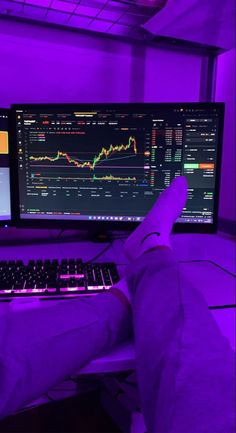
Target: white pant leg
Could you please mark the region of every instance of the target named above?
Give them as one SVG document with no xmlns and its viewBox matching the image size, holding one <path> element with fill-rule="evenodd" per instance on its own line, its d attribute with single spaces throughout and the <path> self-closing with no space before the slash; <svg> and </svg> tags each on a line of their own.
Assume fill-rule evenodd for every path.
<svg viewBox="0 0 236 433">
<path fill-rule="evenodd" d="M 235 356 L 227 340 L 223 337 L 208 308 L 201 293 L 193 287 L 180 271 L 171 251 L 159 249 L 142 255 L 128 270 L 127 279 L 132 298 L 138 384 L 145 421 L 149 433 L 235 433 Z"/>
<path fill-rule="evenodd" d="M 61 301 L 53 305 L 49 302 L 42 307 L 21 311 L 9 312 L 4 315 L 0 315 L 0 414 L 1 418 L 16 411 L 24 405 L 37 398 L 78 370 L 92 359 L 112 348 L 116 344 L 128 337 L 131 329 L 131 316 L 127 308 L 116 298 L 111 294 L 107 293 L 90 298 Z"/>
</svg>

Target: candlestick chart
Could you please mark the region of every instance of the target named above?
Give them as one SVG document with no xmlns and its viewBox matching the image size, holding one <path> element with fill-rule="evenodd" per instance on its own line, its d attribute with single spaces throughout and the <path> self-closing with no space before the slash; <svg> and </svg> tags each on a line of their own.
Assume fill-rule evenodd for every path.
<svg viewBox="0 0 236 433">
<path fill-rule="evenodd" d="M 135 182 L 139 179 L 143 178 L 143 152 L 141 144 L 139 152 L 136 136 L 132 135 L 127 135 L 124 139 L 124 133 L 122 137 L 116 136 L 113 141 L 104 145 L 94 144 L 94 136 L 92 146 L 91 141 L 81 148 L 76 145 L 76 138 L 73 136 L 73 146 L 67 141 L 66 147 L 63 141 L 61 146 L 55 146 L 59 141 L 50 146 L 50 151 L 45 148 L 45 153 L 41 152 L 32 152 L 29 157 L 30 164 L 33 171 L 32 175 L 34 179 L 39 178 L 43 180 L 56 179 L 75 180 L 106 181 L 118 181 Z M 103 137 L 100 137 L 101 142 Z"/>
</svg>

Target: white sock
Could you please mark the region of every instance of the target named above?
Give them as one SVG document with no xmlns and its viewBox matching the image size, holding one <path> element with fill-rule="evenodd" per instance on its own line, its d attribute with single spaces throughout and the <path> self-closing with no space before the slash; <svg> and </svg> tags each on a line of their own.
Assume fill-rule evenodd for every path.
<svg viewBox="0 0 236 433">
<path fill-rule="evenodd" d="M 125 252 L 128 258 L 132 260 L 140 255 L 148 249 L 158 246 L 166 246 L 170 247 L 170 236 L 173 224 L 181 213 L 187 199 L 187 183 L 185 177 L 181 176 L 174 179 L 169 187 L 162 192 L 142 223 L 137 228 L 129 237 L 125 243 Z"/>
</svg>

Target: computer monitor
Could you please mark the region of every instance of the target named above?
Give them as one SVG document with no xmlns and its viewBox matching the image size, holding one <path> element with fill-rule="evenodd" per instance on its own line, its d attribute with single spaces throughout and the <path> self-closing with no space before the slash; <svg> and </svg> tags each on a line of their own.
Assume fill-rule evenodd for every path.
<svg viewBox="0 0 236 433">
<path fill-rule="evenodd" d="M 10 181 L 9 158 L 9 114 L 10 110 L 4 109 L 0 109 L 0 226 L 8 224 L 11 219 L 11 212 L 10 189 Z"/>
<path fill-rule="evenodd" d="M 91 228 L 95 226 L 111 229 L 130 229 L 142 221 L 160 193 L 176 176 L 185 175 L 188 182 L 188 201 L 176 225 L 177 231 L 199 231 L 210 232 L 216 229 L 220 162 L 224 106 L 219 103 L 177 103 L 97 104 L 13 105 L 12 109 L 15 132 L 15 178 L 17 195 L 14 200 L 17 207 L 17 218 L 21 225 L 36 226 Z"/>
</svg>

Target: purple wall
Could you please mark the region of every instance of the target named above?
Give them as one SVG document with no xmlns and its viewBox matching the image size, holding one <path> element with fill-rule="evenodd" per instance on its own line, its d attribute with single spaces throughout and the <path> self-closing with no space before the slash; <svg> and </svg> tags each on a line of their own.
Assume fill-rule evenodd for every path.
<svg viewBox="0 0 236 433">
<path fill-rule="evenodd" d="M 216 92 L 215 100 L 217 101 L 226 103 L 225 112 L 225 122 L 223 147 L 221 184 L 220 205 L 220 217 L 226 219 L 236 221 L 236 138 L 235 125 L 236 111 L 235 107 L 236 103 L 235 78 L 236 74 L 235 61 L 235 55 L 236 51 L 235 49 L 218 56 L 217 69 Z"/>
<path fill-rule="evenodd" d="M 131 69 L 131 45 L 120 43 L 113 44 L 107 40 L 84 36 L 78 36 L 72 33 L 42 27 L 35 25 L 16 23 L 4 21 L 0 25 L 0 36 L 1 40 L 0 53 L 5 62 L 1 62 L 0 81 L 0 106 L 7 106 L 14 102 L 58 102 L 91 101 L 128 100 Z"/>
<path fill-rule="evenodd" d="M 202 57 L 177 51 L 157 48 L 140 44 L 105 38 L 99 36 L 60 30 L 53 28 L 4 20 L 0 20 L 0 56 L 1 60 L 0 79 L 0 106 L 7 107 L 12 103 L 31 102 L 96 102 L 161 101 L 165 102 L 174 101 L 199 101 Z M 235 115 L 235 106 L 233 102 L 235 97 L 234 71 L 235 65 L 235 50 L 219 56 L 216 89 L 216 101 L 226 101 L 226 111 L 225 134 L 223 156 L 223 171 L 221 187 L 220 215 L 224 218 L 235 219 L 236 209 L 235 198 L 235 148 L 233 144 L 235 140 L 235 126 L 233 122 Z"/>
<path fill-rule="evenodd" d="M 145 85 L 144 89 L 146 102 L 153 102 L 157 101 L 170 102 L 192 102 L 199 101 L 200 85 L 202 57 L 197 55 L 183 53 L 179 51 L 158 50 L 150 47 L 146 50 L 145 65 Z"/>
<path fill-rule="evenodd" d="M 117 101 L 197 101 L 199 96 L 199 82 L 201 62 L 201 57 L 170 51 L 145 47 L 141 45 L 93 36 L 34 25 L 0 20 L 0 55 L 2 60 L 0 74 L 0 106 L 9 107 L 10 103 L 33 102 L 67 102 L 92 101 L 96 102 Z"/>
</svg>

